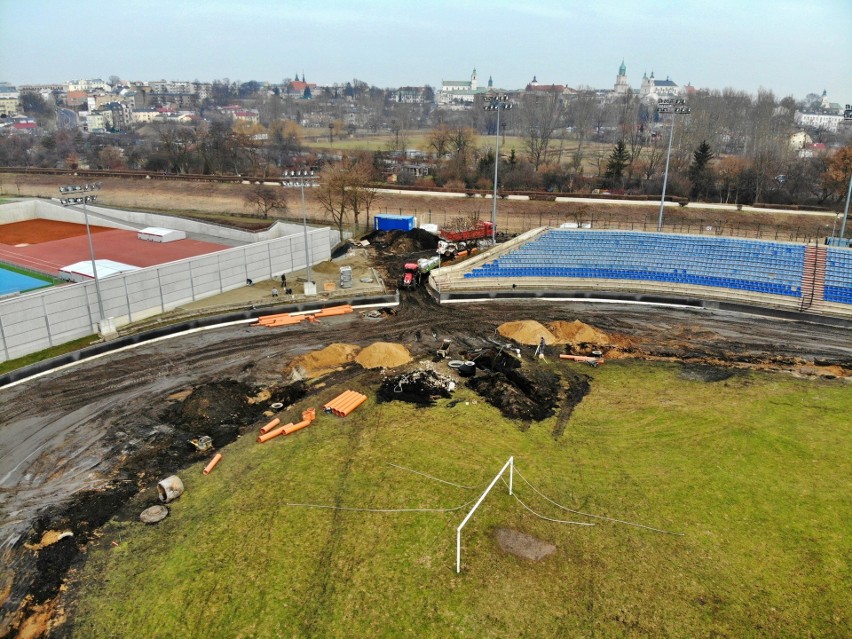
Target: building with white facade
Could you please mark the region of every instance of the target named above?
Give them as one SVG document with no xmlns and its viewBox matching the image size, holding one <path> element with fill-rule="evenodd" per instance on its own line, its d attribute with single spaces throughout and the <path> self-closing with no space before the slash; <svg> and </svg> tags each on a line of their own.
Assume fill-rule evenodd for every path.
<svg viewBox="0 0 852 639">
<path fill-rule="evenodd" d="M 438 96 L 438 105 L 471 105 L 475 100 L 476 95 L 486 93 L 493 83 L 489 78 L 489 87 L 479 87 L 476 68 L 474 68 L 469 81 L 453 80 L 442 80 L 441 89 Z"/>
<path fill-rule="evenodd" d="M 682 88 L 680 87 L 668 77 L 664 80 L 659 80 L 654 77 L 653 70 L 650 77 L 643 73 L 642 82 L 640 88 L 640 98 L 644 100 L 658 100 L 661 98 L 670 98 L 680 96 L 683 92 Z"/>
</svg>

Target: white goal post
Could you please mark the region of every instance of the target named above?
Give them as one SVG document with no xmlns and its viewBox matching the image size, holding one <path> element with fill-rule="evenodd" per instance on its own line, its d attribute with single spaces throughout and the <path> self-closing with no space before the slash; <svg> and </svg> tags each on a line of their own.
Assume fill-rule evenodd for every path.
<svg viewBox="0 0 852 639">
<path fill-rule="evenodd" d="M 509 470 L 509 494 L 512 495 L 513 475 L 513 455 L 507 461 L 486 489 L 461 523 L 457 529 L 457 562 L 456 571 L 460 574 L 461 560 L 461 532 L 463 528 L 490 491 L 508 468 Z"/>
</svg>

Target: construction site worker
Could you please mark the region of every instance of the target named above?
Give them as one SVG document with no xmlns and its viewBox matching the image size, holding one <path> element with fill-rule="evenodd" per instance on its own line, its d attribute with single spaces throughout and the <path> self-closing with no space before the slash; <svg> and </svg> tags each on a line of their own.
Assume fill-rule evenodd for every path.
<svg viewBox="0 0 852 639">
<path fill-rule="evenodd" d="M 279 292 L 278 288 L 273 287 L 271 292 L 272 296 L 272 297 L 276 298 L 279 297 Z"/>
</svg>

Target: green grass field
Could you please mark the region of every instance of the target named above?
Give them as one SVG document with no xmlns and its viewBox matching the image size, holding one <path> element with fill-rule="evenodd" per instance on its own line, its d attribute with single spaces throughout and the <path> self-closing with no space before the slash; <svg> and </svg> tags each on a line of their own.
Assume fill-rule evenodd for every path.
<svg viewBox="0 0 852 639">
<path fill-rule="evenodd" d="M 808 381 L 778 374 L 740 373 L 721 383 L 680 380 L 679 366 L 623 361 L 581 371 L 594 376 L 592 391 L 575 411 L 562 438 L 552 437 L 555 418 L 526 427 L 506 420 L 467 389 L 457 390 L 455 408 L 442 399 L 434 409 L 371 401 L 345 419 L 322 415 L 307 430 L 260 445 L 247 435 L 225 449 L 223 463 L 205 478 L 198 464 L 181 473 L 187 489 L 165 521 L 154 527 L 134 522 L 112 523 L 81 574 L 82 597 L 76 619 L 76 637 L 766 637 L 846 637 L 850 623 L 850 478 L 852 474 L 852 391 L 841 381 Z M 500 483 L 463 531 L 462 574 L 455 574 L 455 530 L 469 507 L 451 513 L 372 513 L 291 507 L 288 502 L 374 508 L 451 507 L 473 500 L 512 454 L 520 472 L 549 497 L 568 507 L 683 533 L 680 537 L 587 518 L 554 508 L 515 476 L 516 496 L 547 518 L 598 523 L 590 528 L 547 522 L 524 509 Z M 495 527 L 511 527 L 557 545 L 557 553 L 537 563 L 502 552 L 492 537 Z M 457 488 L 391 467 L 392 462 L 477 489 Z M 298 407 L 320 404 L 337 393 L 327 389 Z"/>
</svg>

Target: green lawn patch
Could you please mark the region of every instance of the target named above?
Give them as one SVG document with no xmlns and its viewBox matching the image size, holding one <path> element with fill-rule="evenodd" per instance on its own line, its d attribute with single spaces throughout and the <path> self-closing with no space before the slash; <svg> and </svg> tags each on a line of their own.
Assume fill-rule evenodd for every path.
<svg viewBox="0 0 852 639">
<path fill-rule="evenodd" d="M 260 445 L 247 435 L 225 449 L 222 464 L 205 478 L 198 464 L 181 473 L 187 490 L 162 524 L 112 523 L 83 570 L 75 637 L 112 637 L 734 637 L 843 636 L 850 625 L 850 525 L 849 478 L 852 474 L 852 392 L 842 381 L 806 381 L 776 374 L 740 373 L 719 383 L 680 380 L 678 366 L 626 361 L 581 371 L 593 375 L 592 389 L 573 414 L 562 437 L 552 436 L 556 417 L 526 427 L 509 421 L 466 388 L 431 409 L 371 400 L 346 419 L 323 415 L 301 432 Z M 534 510 L 551 519 L 594 522 L 595 527 L 578 527 L 541 520 L 517 503 L 500 483 L 463 530 L 463 573 L 455 574 L 455 530 L 469 507 L 449 513 L 374 513 L 292 507 L 289 502 L 364 508 L 455 507 L 473 500 L 512 454 L 520 472 L 544 494 L 567 507 L 683 533 L 680 537 L 592 519 L 555 508 L 515 476 L 516 495 Z M 502 552 L 493 539 L 496 527 L 510 527 L 557 545 L 556 553 L 537 563 Z M 392 467 L 391 462 L 477 489 L 457 488 Z M 287 418 L 334 395 L 329 390 L 287 413 Z M 349 387 L 369 393 L 373 389 L 356 381 Z"/>
<path fill-rule="evenodd" d="M 18 358 L 13 359 L 0 363 L 0 374 L 2 374 L 45 360 L 79 350 L 99 340 L 97 334 L 85 337 Z"/>
</svg>

